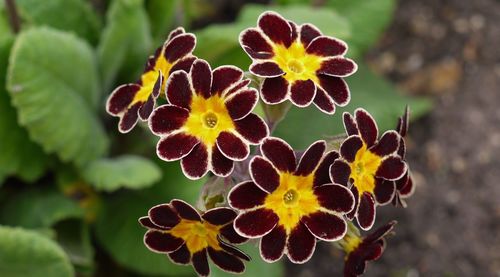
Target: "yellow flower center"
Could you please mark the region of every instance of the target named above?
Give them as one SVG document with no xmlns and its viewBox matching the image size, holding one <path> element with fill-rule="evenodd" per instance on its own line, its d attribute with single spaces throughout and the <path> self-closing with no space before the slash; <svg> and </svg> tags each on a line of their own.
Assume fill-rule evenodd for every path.
<svg viewBox="0 0 500 277">
<path fill-rule="evenodd" d="M 164 76 L 164 81 L 162 85 L 161 91 L 164 91 L 165 87 L 166 79 L 169 77 L 165 75 L 168 74 L 173 65 L 166 60 L 163 54 L 163 49 L 156 61 L 153 69 L 143 73 L 141 77 L 141 82 L 142 84 L 140 89 L 135 95 L 133 100 L 129 106 L 130 107 L 139 102 L 146 102 L 152 92 L 158 76 L 160 70 Z"/>
<path fill-rule="evenodd" d="M 307 176 L 297 176 L 290 173 L 280 173 L 280 184 L 274 192 L 266 196 L 264 207 L 273 210 L 279 217 L 279 224 L 283 226 L 288 235 L 299 222 L 301 218 L 317 211 L 321 208 L 317 198 L 313 192 L 313 187 L 314 173 Z"/>
<path fill-rule="evenodd" d="M 202 96 L 197 95 L 193 97 L 190 107 L 191 111 L 184 127 L 187 133 L 198 138 L 202 142 L 209 147 L 213 146 L 219 134 L 224 131 L 232 131 L 235 127 L 233 121 L 229 114 L 224 102 L 224 99 L 217 95 L 211 97 L 206 99 Z"/>
<path fill-rule="evenodd" d="M 350 177 L 353 181 L 353 184 L 357 189 L 360 195 L 365 192 L 373 193 L 375 185 L 375 174 L 382 161 L 381 157 L 373 153 L 368 150 L 366 144 L 363 143 L 363 145 L 356 154 L 355 159 L 350 165 L 351 171 Z"/>
<path fill-rule="evenodd" d="M 219 232 L 220 227 L 211 224 L 207 222 L 202 222 L 182 219 L 180 223 L 173 228 L 165 232 L 170 234 L 175 237 L 180 238 L 184 240 L 188 249 L 190 253 L 194 253 L 199 251 L 209 246 L 216 250 L 220 250 L 221 248 L 217 239 Z"/>
<path fill-rule="evenodd" d="M 316 71 L 321 67 L 322 59 L 320 56 L 308 54 L 304 46 L 299 42 L 295 42 L 288 48 L 280 44 L 274 45 L 273 49 L 274 55 L 273 59 L 285 73 L 284 78 L 288 81 L 292 83 L 298 80 L 311 80 L 318 84 L 319 81 L 316 75 Z"/>
</svg>

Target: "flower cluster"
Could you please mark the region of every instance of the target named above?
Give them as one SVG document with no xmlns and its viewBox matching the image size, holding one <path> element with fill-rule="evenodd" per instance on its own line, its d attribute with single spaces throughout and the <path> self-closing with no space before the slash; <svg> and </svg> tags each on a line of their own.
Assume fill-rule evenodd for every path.
<svg viewBox="0 0 500 277">
<path fill-rule="evenodd" d="M 167 40 L 148 61 L 144 72 L 136 83 L 119 86 L 108 98 L 107 109 L 111 115 L 120 117 L 119 130 L 128 133 L 140 119 L 148 122 L 149 131 L 159 137 L 156 149 L 157 156 L 167 162 L 179 160 L 184 175 L 190 179 L 199 179 L 210 173 L 217 181 L 206 182 L 204 191 L 216 191 L 224 200 L 220 206 L 200 200 L 201 211 L 178 199 L 152 207 L 139 221 L 147 230 L 143 242 L 153 252 L 166 253 L 172 262 L 184 265 L 191 264 L 200 276 L 207 276 L 210 272 L 208 257 L 220 268 L 228 272 L 241 273 L 250 257 L 233 246 L 258 238 L 260 254 L 265 262 L 275 262 L 286 256 L 292 263 L 305 263 L 313 256 L 316 244 L 322 241 L 334 243 L 346 252 L 345 277 L 363 274 L 366 262 L 379 258 L 384 250 L 383 237 L 393 229 L 395 222 L 391 222 L 362 239 L 353 219 L 362 230 L 370 230 L 375 223 L 377 206 L 390 204 L 406 206 L 405 200 L 415 189 L 405 158 L 406 150 L 405 137 L 408 131 L 409 109 L 399 120 L 396 130 L 385 131 L 380 137 L 376 121 L 365 109 L 357 109 L 353 115 L 344 112 L 343 120 L 346 133 L 340 144 L 322 140 L 314 142 L 305 151 L 295 150 L 284 140 L 270 136 L 273 128 L 286 113 L 287 109 L 275 109 L 281 115 L 262 118 L 253 112 L 260 99 L 264 109 L 288 100 L 299 109 L 313 104 L 326 114 L 334 114 L 336 106 L 346 106 L 350 100 L 350 90 L 343 78 L 356 72 L 357 64 L 345 57 L 348 44 L 338 39 L 324 35 L 312 24 L 298 25 L 273 12 L 265 12 L 258 18 L 257 27 L 244 30 L 240 36 L 240 45 L 253 61 L 248 71 L 257 77 L 254 85 L 241 69 L 229 64 L 212 69 L 209 63 L 192 55 L 196 42 L 195 36 L 179 28 L 171 32 Z M 165 104 L 155 108 L 158 96 L 166 99 Z M 252 154 L 252 144 L 257 146 Z"/>
</svg>

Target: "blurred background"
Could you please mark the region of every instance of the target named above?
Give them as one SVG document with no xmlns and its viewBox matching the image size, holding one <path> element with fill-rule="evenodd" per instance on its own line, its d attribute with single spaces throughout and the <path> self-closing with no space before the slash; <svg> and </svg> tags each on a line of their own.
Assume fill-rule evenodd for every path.
<svg viewBox="0 0 500 277">
<path fill-rule="evenodd" d="M 397 219 L 396 236 L 389 237 L 386 252 L 379 261 L 369 264 L 366 276 L 500 276 L 500 121 L 500 2 L 493 0 L 466 1 L 462 0 L 278 0 L 274 1 L 202 0 L 1 0 L 0 5 L 0 276 L 193 276 L 192 268 L 172 265 L 165 256 L 148 252 L 141 241 L 145 231 L 136 221 L 153 205 L 179 198 L 195 204 L 205 179 L 194 182 L 184 178 L 177 163 L 164 163 L 155 156 L 156 139 L 143 124 L 125 136 L 117 132 L 117 119 L 105 114 L 104 102 L 116 85 L 137 81 L 148 55 L 163 43 L 169 31 L 180 25 L 197 35 L 196 55 L 209 61 L 213 67 L 230 63 L 247 70 L 250 60 L 238 45 L 238 35 L 243 29 L 255 26 L 258 15 L 265 10 L 273 10 L 298 23 L 312 22 L 324 33 L 347 41 L 350 47 L 347 55 L 358 63 L 359 71 L 347 79 L 352 93 L 351 104 L 329 117 L 316 110 L 293 108 L 275 133 L 297 148 L 303 148 L 318 139 L 342 133 L 341 112 L 363 107 L 373 114 L 382 130 L 393 129 L 406 104 L 410 106 L 413 121 L 410 125 L 408 157 L 417 188 L 406 209 L 387 206 L 378 208 L 376 227 L 392 219 Z M 261 263 L 254 244 L 243 247 L 254 259 L 248 266 L 246 276 L 336 276 L 342 274 L 343 255 L 327 243 L 320 243 L 312 260 L 304 265 L 293 265 L 285 261 L 273 264 Z M 212 267 L 214 276 L 228 276 Z"/>
</svg>

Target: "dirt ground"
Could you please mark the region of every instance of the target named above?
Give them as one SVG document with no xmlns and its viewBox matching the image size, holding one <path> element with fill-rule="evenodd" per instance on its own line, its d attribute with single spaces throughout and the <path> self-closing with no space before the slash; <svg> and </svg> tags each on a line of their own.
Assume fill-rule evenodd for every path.
<svg viewBox="0 0 500 277">
<path fill-rule="evenodd" d="M 417 184 L 417 190 L 406 209 L 395 209 L 391 206 L 378 208 L 378 224 L 397 218 L 396 236 L 389 238 L 386 251 L 380 260 L 368 266 L 366 276 L 500 276 L 500 49 L 500 2 L 493 0 L 440 0 L 400 0 L 395 18 L 376 48 L 367 57 L 373 69 L 389 78 L 410 94 L 432 96 L 435 100 L 435 108 L 430 115 L 410 125 L 409 161 Z M 340 276 L 342 257 L 327 244 L 322 243 L 310 263 L 299 266 L 287 264 L 287 276 Z"/>
</svg>

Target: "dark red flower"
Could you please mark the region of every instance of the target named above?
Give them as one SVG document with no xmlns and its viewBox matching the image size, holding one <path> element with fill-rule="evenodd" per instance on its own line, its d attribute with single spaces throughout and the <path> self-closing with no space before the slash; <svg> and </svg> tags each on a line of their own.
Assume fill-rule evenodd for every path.
<svg viewBox="0 0 500 277">
<path fill-rule="evenodd" d="M 339 39 L 322 35 L 316 27 L 310 24 L 297 25 L 274 12 L 265 12 L 259 17 L 256 28 L 248 28 L 240 34 L 240 44 L 253 61 L 250 70 L 254 75 L 265 78 L 261 87 L 262 100 L 268 104 L 277 104 L 289 99 L 296 106 L 305 107 L 313 103 L 321 110 L 326 113 L 331 114 L 335 113 L 335 105 L 344 106 L 351 100 L 348 85 L 342 78 L 353 74 L 357 69 L 357 65 L 351 60 L 343 56 L 347 51 L 347 44 Z"/>
<path fill-rule="evenodd" d="M 384 180 L 394 181 L 400 179 L 407 170 L 406 164 L 398 153 L 401 137 L 396 131 L 387 131 L 378 140 L 378 128 L 375 121 L 369 113 L 362 109 L 357 109 L 353 118 L 348 112 L 343 115 L 345 128 L 349 136 L 342 144 L 340 148 L 340 158 L 333 163 L 330 169 L 330 176 L 333 182 L 350 187 L 356 201 L 355 209 L 346 216 L 350 219 L 356 217 L 359 225 L 363 230 L 368 230 L 374 225 L 376 211 L 376 204 L 382 205 L 390 202 L 394 196 L 395 188 L 393 183 L 384 182 Z"/>
<path fill-rule="evenodd" d="M 338 153 L 334 151 L 326 153 L 326 144 L 323 140 L 315 142 L 307 149 L 297 163 L 297 158 L 292 148 L 283 140 L 276 138 L 266 138 L 259 149 L 263 156 L 257 156 L 252 159 L 249 166 L 252 180 L 238 184 L 230 192 L 228 196 L 229 203 L 232 207 L 241 211 L 234 223 L 234 227 L 239 234 L 248 238 L 261 238 L 260 245 L 260 252 L 263 259 L 268 262 L 278 261 L 285 253 L 293 263 L 303 263 L 309 260 L 313 254 L 317 239 L 328 241 L 335 241 L 340 239 L 345 235 L 347 228 L 343 216 L 353 209 L 354 203 L 354 198 L 348 189 L 343 186 L 331 183 L 328 174 L 328 169 L 332 162 L 338 157 Z"/>
<path fill-rule="evenodd" d="M 232 224 L 237 212 L 229 208 L 221 207 L 208 210 L 200 215 L 192 206 L 181 200 L 176 199 L 167 204 L 162 204 L 151 208 L 146 216 L 139 219 L 140 224 L 148 229 L 144 237 L 144 243 L 151 251 L 159 253 L 166 253 L 172 262 L 183 265 L 192 264 L 196 272 L 201 276 L 208 276 L 210 272 L 207 256 L 212 260 L 214 264 L 223 270 L 234 273 L 242 273 L 245 269 L 244 261 L 249 261 L 250 257 L 228 243 L 239 244 L 248 241 L 236 233 Z"/>
<path fill-rule="evenodd" d="M 191 54 L 196 44 L 196 39 L 194 35 L 190 33 L 186 33 L 181 26 L 170 33 L 167 40 L 161 47 L 157 49 L 154 55 L 149 58 L 146 64 L 144 72 L 136 83 L 126 84 L 120 86 L 114 90 L 108 99 L 106 107 L 108 113 L 121 119 L 118 126 L 120 132 L 125 133 L 129 132 L 136 124 L 139 118 L 144 121 L 148 119 L 154 108 L 157 96 L 165 89 L 164 81 L 174 72 L 178 70 L 188 71 L 196 58 Z"/>
<path fill-rule="evenodd" d="M 233 171 L 234 161 L 240 161 L 249 157 L 249 144 L 259 144 L 269 133 L 268 127 L 262 119 L 251 112 L 258 101 L 258 91 L 253 88 L 248 88 L 249 80 L 243 78 L 243 72 L 238 68 L 231 66 L 221 66 L 212 71 L 208 63 L 203 60 L 197 60 L 193 64 L 189 74 L 183 71 L 176 72 L 169 78 L 166 88 L 166 95 L 170 104 L 158 107 L 150 117 L 149 125 L 153 133 L 161 137 L 157 145 L 157 153 L 160 158 L 166 161 L 182 160 L 181 164 L 184 174 L 191 179 L 197 179 L 202 177 L 209 171 L 219 176 L 227 176 Z"/>
<path fill-rule="evenodd" d="M 397 221 L 393 221 L 379 228 L 364 238 L 359 237 L 355 234 L 350 233 L 346 235 L 341 243 L 346 253 L 344 268 L 344 277 L 355 277 L 361 275 L 365 272 L 366 265 L 368 261 L 373 261 L 379 259 L 383 254 L 385 247 L 385 241 L 384 237 L 392 231 Z"/>
</svg>

